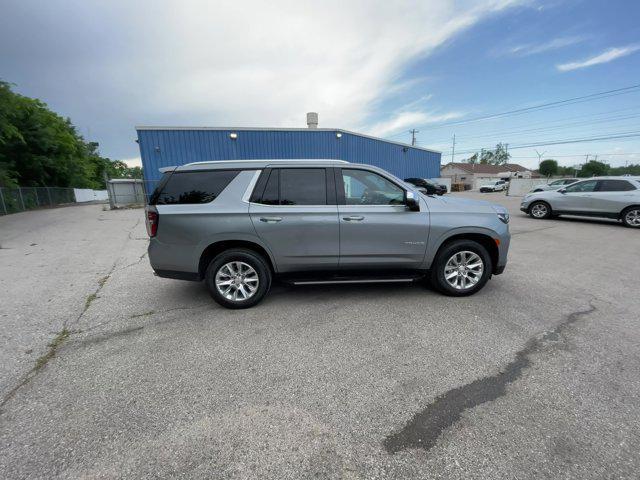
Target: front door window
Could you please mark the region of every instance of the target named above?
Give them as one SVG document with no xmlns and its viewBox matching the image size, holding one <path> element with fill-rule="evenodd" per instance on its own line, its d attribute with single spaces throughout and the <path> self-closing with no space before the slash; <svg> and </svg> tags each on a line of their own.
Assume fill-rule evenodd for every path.
<svg viewBox="0 0 640 480">
<path fill-rule="evenodd" d="M 390 181 L 379 175 L 373 172 L 363 170 L 349 169 L 343 169 L 342 172 L 344 188 L 345 203 L 348 205 L 389 205 L 396 206 L 404 204 L 404 190 Z"/>
</svg>

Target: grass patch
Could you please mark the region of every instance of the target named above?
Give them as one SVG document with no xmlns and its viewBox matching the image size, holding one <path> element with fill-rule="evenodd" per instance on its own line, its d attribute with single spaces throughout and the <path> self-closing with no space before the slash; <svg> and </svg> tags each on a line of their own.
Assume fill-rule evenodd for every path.
<svg viewBox="0 0 640 480">
<path fill-rule="evenodd" d="M 85 302 L 85 306 L 84 311 L 88 310 L 88 309 L 92 303 L 97 297 L 97 293 L 95 292 L 88 296 Z"/>
<path fill-rule="evenodd" d="M 70 331 L 65 328 L 60 332 L 58 333 L 51 343 L 48 344 L 49 350 L 43 355 L 37 359 L 33 371 L 37 371 L 44 367 L 55 355 L 56 351 L 64 342 L 70 335 Z"/>
</svg>

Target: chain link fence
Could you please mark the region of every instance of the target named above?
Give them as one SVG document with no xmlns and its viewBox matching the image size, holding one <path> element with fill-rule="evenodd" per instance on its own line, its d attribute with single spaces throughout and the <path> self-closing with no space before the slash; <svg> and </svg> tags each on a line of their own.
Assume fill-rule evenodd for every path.
<svg viewBox="0 0 640 480">
<path fill-rule="evenodd" d="M 0 215 L 15 213 L 37 208 L 69 204 L 75 203 L 74 188 L 48 187 L 20 187 L 14 188 L 0 187 Z"/>
</svg>

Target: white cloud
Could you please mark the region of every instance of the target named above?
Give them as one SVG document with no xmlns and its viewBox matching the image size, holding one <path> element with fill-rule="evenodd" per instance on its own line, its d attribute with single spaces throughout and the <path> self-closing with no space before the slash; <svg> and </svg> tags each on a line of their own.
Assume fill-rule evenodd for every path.
<svg viewBox="0 0 640 480">
<path fill-rule="evenodd" d="M 442 114 L 430 114 L 426 112 L 418 111 L 403 111 L 397 113 L 390 119 L 375 124 L 366 129 L 366 133 L 375 136 L 379 136 L 383 137 L 411 127 L 450 120 L 462 117 L 463 113 L 453 112 Z"/>
<path fill-rule="evenodd" d="M 611 48 L 600 54 L 585 60 L 556 65 L 558 70 L 564 72 L 588 67 L 596 65 L 610 62 L 614 60 L 631 54 L 639 50 L 640 50 L 640 45 L 630 45 L 628 46 Z"/>
<path fill-rule="evenodd" d="M 509 48 L 502 53 L 520 56 L 526 56 L 538 54 L 567 47 L 584 41 L 586 37 L 576 36 L 571 36 L 567 37 L 561 37 L 555 38 L 546 42 L 534 44 L 527 44 L 517 45 Z"/>
<path fill-rule="evenodd" d="M 173 50 L 172 62 L 178 62 L 156 87 L 157 100 L 174 109 L 187 110 L 225 124 L 264 125 L 304 125 L 304 113 L 311 110 L 320 112 L 320 126 L 357 127 L 367 122 L 372 104 L 397 82 L 404 67 L 417 57 L 428 54 L 450 38 L 487 15 L 515 2 L 506 0 L 465 1 L 435 0 L 423 2 L 364 1 L 346 2 L 338 1 L 316 3 L 296 1 L 220 3 L 198 2 L 196 8 L 179 8 L 171 12 L 168 48 Z"/>
<path fill-rule="evenodd" d="M 304 126 L 306 111 L 319 111 L 320 126 L 362 130 L 380 118 L 380 103 L 390 99 L 397 100 L 403 89 L 422 90 L 415 80 L 403 75 L 408 66 L 477 23 L 512 6 L 531 3 L 527 0 L 325 0 L 246 0 L 215 2 L 208 0 L 156 0 L 93 2 L 69 2 L 65 0 L 50 0 L 44 3 L 16 2 L 3 11 L 4 22 L 0 31 L 0 68 L 12 71 L 12 82 L 30 84 L 25 93 L 46 99 L 53 107 L 72 118 L 81 128 L 90 128 L 106 156 L 128 158 L 136 155 L 133 125 L 284 126 Z M 420 72 L 423 79 L 431 72 Z"/>
<path fill-rule="evenodd" d="M 127 164 L 127 166 L 131 168 L 134 167 L 140 167 L 142 166 L 141 159 L 140 157 L 136 157 L 132 158 L 124 159 L 120 160 Z"/>
</svg>

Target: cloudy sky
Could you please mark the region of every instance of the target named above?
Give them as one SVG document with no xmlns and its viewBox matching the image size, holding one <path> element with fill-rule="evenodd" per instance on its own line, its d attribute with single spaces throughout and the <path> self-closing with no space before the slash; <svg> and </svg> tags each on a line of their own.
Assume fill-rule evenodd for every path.
<svg viewBox="0 0 640 480">
<path fill-rule="evenodd" d="M 517 146 L 561 140 L 593 138 L 640 131 L 640 88 L 525 113 L 468 121 L 493 114 L 640 84 L 640 3 L 636 1 L 537 0 L 295 1 L 104 0 L 64 1 L 4 0 L 0 22 L 0 78 L 15 84 L 15 91 L 41 99 L 60 113 L 71 118 L 85 138 L 99 142 L 102 153 L 114 159 L 137 159 L 134 125 L 304 127 L 305 111 L 319 111 L 321 127 L 345 128 L 402 141 L 410 141 L 409 129 L 418 128 L 418 144 L 444 151 L 444 160 L 451 160 L 451 137 L 456 134 L 456 161 L 467 157 L 471 151 L 508 141 L 515 161 L 530 166 L 538 164 L 535 148 Z M 569 165 L 592 154 L 615 165 L 640 161 L 640 136 L 611 140 L 535 147 L 540 151 Z"/>
</svg>

